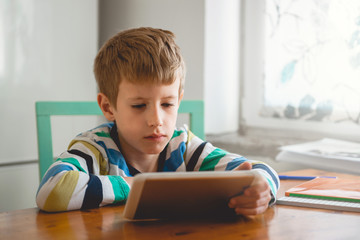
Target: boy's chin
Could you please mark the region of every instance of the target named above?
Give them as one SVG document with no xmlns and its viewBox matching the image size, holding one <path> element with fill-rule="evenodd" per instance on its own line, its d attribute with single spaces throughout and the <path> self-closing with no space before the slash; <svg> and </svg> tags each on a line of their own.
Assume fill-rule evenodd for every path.
<svg viewBox="0 0 360 240">
<path fill-rule="evenodd" d="M 144 151 L 146 154 L 152 154 L 150 155 L 156 154 L 160 154 L 164 149 L 166 145 L 163 147 L 161 147 L 159 146 L 147 149 Z"/>
<path fill-rule="evenodd" d="M 161 153 L 163 149 L 161 150 L 153 150 L 145 151 L 145 153 L 151 155 L 160 154 Z"/>
</svg>

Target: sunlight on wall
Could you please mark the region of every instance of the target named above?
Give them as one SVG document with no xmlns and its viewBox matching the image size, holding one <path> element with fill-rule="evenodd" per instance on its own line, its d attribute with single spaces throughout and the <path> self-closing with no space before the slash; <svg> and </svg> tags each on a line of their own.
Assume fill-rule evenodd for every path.
<svg viewBox="0 0 360 240">
<path fill-rule="evenodd" d="M 0 85 L 3 80 L 5 68 L 5 38 L 1 37 L 0 38 Z M 5 14 L 5 9 L 3 5 L 0 5 L 0 36 L 5 36 L 5 22 L 4 18 Z"/>
<path fill-rule="evenodd" d="M 239 48 L 240 34 L 240 2 L 236 0 L 227 1 L 215 0 L 206 0 L 205 55 L 205 131 L 209 134 L 236 131 L 238 127 L 239 101 L 239 71 L 240 67 L 239 56 L 240 52 Z"/>
</svg>

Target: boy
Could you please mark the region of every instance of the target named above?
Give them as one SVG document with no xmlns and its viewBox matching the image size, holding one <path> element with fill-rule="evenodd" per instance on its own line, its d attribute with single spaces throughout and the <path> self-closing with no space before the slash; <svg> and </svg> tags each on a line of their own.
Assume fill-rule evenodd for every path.
<svg viewBox="0 0 360 240">
<path fill-rule="evenodd" d="M 131 180 L 134 175 L 143 172 L 220 170 L 245 170 L 256 169 L 263 176 L 258 183 L 247 189 L 243 195 L 232 198 L 228 204 L 237 214 L 254 215 L 264 212 L 270 203 L 274 203 L 279 184 L 278 175 L 268 166 L 263 163 L 250 161 L 241 156 L 229 153 L 217 148 L 193 135 L 186 127 L 175 129 L 177 111 L 184 93 L 185 65 L 178 47 L 175 43 L 173 33 L 161 29 L 139 28 L 122 31 L 106 42 L 99 52 L 95 60 L 94 71 L 99 90 L 97 99 L 102 112 L 109 122 L 77 136 L 70 144 L 67 150 L 51 166 L 40 183 L 36 201 L 40 209 L 51 212 L 93 208 L 110 204 L 125 202 L 131 187 Z"/>
</svg>

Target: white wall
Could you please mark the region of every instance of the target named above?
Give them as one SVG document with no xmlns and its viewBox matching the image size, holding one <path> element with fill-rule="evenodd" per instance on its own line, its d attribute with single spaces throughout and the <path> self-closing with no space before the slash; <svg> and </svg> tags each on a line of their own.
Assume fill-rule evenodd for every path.
<svg viewBox="0 0 360 240">
<path fill-rule="evenodd" d="M 167 29 L 175 33 L 177 43 L 181 49 L 184 58 L 186 63 L 187 71 L 184 99 L 204 99 L 204 75 L 203 71 L 204 67 L 204 38 L 205 30 L 204 26 L 205 14 L 205 0 L 122 0 L 120 1 L 101 1 L 100 8 L 100 37 L 99 41 L 101 45 L 110 37 L 119 31 L 131 28 L 144 26 Z"/>
<path fill-rule="evenodd" d="M 14 33 L 21 41 L 26 37 L 26 44 L 22 45 L 24 68 L 7 78 L 1 78 L 0 86 L 0 113 L 8 113 L 1 117 L 2 142 L 0 149 L 3 153 L 0 157 L 3 166 L 0 170 L 0 188 L 3 192 L 0 196 L 0 211 L 31 207 L 35 206 L 34 200 L 38 183 L 38 176 L 37 163 L 4 166 L 6 164 L 22 161 L 33 162 L 37 159 L 37 145 L 36 141 L 34 103 L 38 100 L 95 100 L 96 88 L 92 70 L 92 64 L 98 48 L 103 42 L 118 31 L 132 27 L 147 26 L 169 29 L 175 33 L 187 65 L 187 81 L 185 89 L 185 99 L 203 99 L 204 37 L 204 0 L 199 1 L 185 0 L 154 0 L 150 1 L 142 0 L 99 1 L 99 33 L 98 35 L 97 0 L 68 1 L 53 1 L 45 3 L 39 0 L 34 0 L 33 5 L 29 4 L 21 9 L 28 19 L 23 23 L 22 29 L 16 30 L 28 29 L 28 20 L 32 24 L 26 34 L 18 36 Z M 57 117 L 53 120 L 54 138 L 54 151 L 57 155 L 64 149 L 76 130 L 83 120 L 68 120 L 63 117 Z M 17 192 L 5 183 L 11 181 L 17 188 Z M 63 129 L 71 128 L 69 133 L 63 133 Z M 67 128 L 62 127 L 64 120 L 68 124 Z M 8 126 L 14 126 L 14 122 L 19 122 L 16 128 Z M 13 53 L 9 53 L 8 57 L 16 57 Z M 21 198 L 21 201 L 13 201 Z M 82 126 L 82 130 L 87 127 Z"/>
<path fill-rule="evenodd" d="M 122 0 L 120 1 L 102 1 L 100 5 L 100 36 L 99 40 L 100 46 L 114 34 L 122 30 L 135 27 L 147 26 L 167 29 L 173 31 L 177 37 L 177 42 L 180 47 L 186 63 L 187 71 L 184 99 L 199 99 L 205 101 L 205 133 L 216 133 L 236 131 L 238 127 L 239 110 L 239 90 L 240 20 L 240 1 L 236 0 L 170 0 Z"/>
<path fill-rule="evenodd" d="M 3 71 L 0 77 L 0 108 L 1 118 L 0 131 L 2 140 L 7 144 L 0 144 L 0 163 L 7 163 L 21 160 L 25 161 L 37 159 L 37 150 L 35 122 L 35 101 L 42 100 L 92 100 L 96 95 L 96 86 L 92 71 L 92 62 L 97 50 L 97 4 L 96 0 L 89 1 L 85 0 L 79 1 L 52 1 L 46 2 L 39 0 L 25 1 L 20 4 L 11 0 L 3 10 L 5 15 L 1 15 L 3 29 L 6 34 L 1 37 L 5 51 L 0 55 L 4 54 L 6 59 L 3 63 Z"/>
<path fill-rule="evenodd" d="M 240 85 L 239 81 L 240 57 L 240 0 L 229 0 L 225 1 L 217 0 L 206 0 L 205 36 L 205 66 L 204 70 L 205 78 L 205 120 L 206 118 L 205 131 L 208 134 L 214 134 L 228 132 L 233 132 L 237 130 L 239 125 L 239 95 Z"/>
<path fill-rule="evenodd" d="M 96 93 L 92 69 L 93 60 L 99 46 L 118 31 L 134 27 L 147 26 L 169 29 L 175 33 L 187 66 L 187 73 L 184 98 L 206 100 L 205 104 L 212 107 L 206 109 L 206 131 L 230 130 L 237 127 L 235 120 L 237 120 L 236 93 L 227 99 L 228 93 L 238 89 L 236 65 L 237 58 L 228 58 L 222 52 L 238 51 L 234 42 L 237 38 L 236 25 L 229 22 L 237 19 L 237 1 L 207 0 L 110 0 L 99 1 L 99 6 L 96 0 L 60 1 L 49 1 L 33 0 L 34 5 L 22 9 L 26 13 L 30 11 L 27 21 L 32 20 L 24 47 L 25 70 L 21 73 L 21 77 L 1 78 L 0 87 L 0 126 L 1 138 L 0 151 L 4 152 L 0 159 L 4 163 L 23 161 L 33 161 L 37 159 L 34 102 L 38 100 L 94 100 Z M 38 184 L 37 162 L 23 165 L 0 167 L 0 211 L 31 207 L 35 206 L 34 198 Z M 64 148 L 76 132 L 95 126 L 92 121 L 76 120 L 67 120 L 61 116 L 53 119 L 54 135 L 54 152 L 58 155 Z M 230 80 L 230 88 L 218 88 L 219 84 Z M 14 191 L 5 182 L 13 182 L 18 190 Z M 205 56 L 215 59 L 205 66 Z M 212 86 L 216 93 L 204 94 Z M 216 105 L 220 90 L 225 93 Z M 208 84 L 205 91 L 205 80 L 211 79 L 212 83 Z M 98 6 L 99 8 L 99 34 L 97 28 Z M 233 10 L 229 16 L 224 10 Z M 71 128 L 68 134 L 61 130 Z M 212 121 L 217 122 L 207 127 L 207 124 Z M 215 41 L 205 41 L 206 37 Z M 68 125 L 63 128 L 63 121 Z M 20 198 L 24 201 L 14 201 Z M 16 56 L 11 53 L 9 57 Z M 15 122 L 19 123 L 14 127 Z"/>
<path fill-rule="evenodd" d="M 35 196 L 39 180 L 37 158 L 37 145 L 35 115 L 35 101 L 42 100 L 96 100 L 96 86 L 92 71 L 93 60 L 97 52 L 98 38 L 98 6 L 97 0 L 74 0 L 50 1 L 34 0 L 32 1 L 2 1 L 0 17 L 0 33 L 5 33 L 0 35 L 0 56 L 4 59 L 0 63 L 0 138 L 0 211 L 31 207 L 35 206 Z M 56 148 L 64 150 L 69 141 L 74 135 L 73 128 L 77 125 L 76 120 L 64 120 L 56 119 L 54 124 L 59 127 L 55 134 L 62 141 L 55 141 Z M 93 128 L 95 120 L 90 124 Z M 69 129 L 66 133 L 62 129 Z"/>
</svg>

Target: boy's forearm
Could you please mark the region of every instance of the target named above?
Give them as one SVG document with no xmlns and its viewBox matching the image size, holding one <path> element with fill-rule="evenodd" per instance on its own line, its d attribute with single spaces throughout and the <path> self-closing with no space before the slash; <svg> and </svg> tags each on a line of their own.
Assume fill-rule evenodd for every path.
<svg viewBox="0 0 360 240">
<path fill-rule="evenodd" d="M 91 208 L 95 208 L 110 204 L 124 202 L 127 198 L 130 188 L 127 182 L 121 176 L 102 176 L 88 175 L 85 173 L 73 170 L 73 171 L 64 172 L 56 175 L 40 186 L 36 199 L 38 207 L 43 210 L 49 212 L 56 212 Z"/>
</svg>

